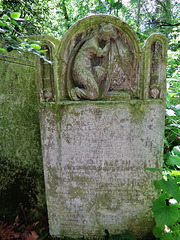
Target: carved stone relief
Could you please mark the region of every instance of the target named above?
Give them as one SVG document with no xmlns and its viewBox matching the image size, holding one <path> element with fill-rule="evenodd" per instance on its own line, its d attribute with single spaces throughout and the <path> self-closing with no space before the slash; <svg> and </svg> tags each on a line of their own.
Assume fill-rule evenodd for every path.
<svg viewBox="0 0 180 240">
<path fill-rule="evenodd" d="M 106 96 L 108 92 L 113 91 L 127 90 L 130 91 L 135 88 L 135 71 L 136 66 L 134 61 L 135 57 L 135 51 L 132 44 L 130 40 L 126 35 L 121 33 L 121 30 L 109 23 L 103 23 L 99 25 L 97 30 L 91 29 L 90 33 L 83 37 L 76 45 L 72 51 L 69 58 L 67 69 L 67 83 L 71 82 L 71 87 L 68 86 L 68 93 L 71 100 L 77 100 L 86 99 L 93 100 L 100 99 Z"/>
<path fill-rule="evenodd" d="M 42 89 L 41 100 L 48 102 L 53 101 L 54 101 L 53 83 L 53 79 L 52 68 L 51 64 L 47 62 L 42 59 L 41 60 L 41 71 L 42 85 Z M 46 58 L 47 60 L 51 60 L 51 53 L 50 48 L 46 45 L 45 45 L 41 47 L 43 48 L 41 49 L 46 50 Z"/>
<path fill-rule="evenodd" d="M 155 99 L 159 97 L 159 92 L 160 92 L 158 88 L 152 88 L 150 91 L 150 93 L 151 97 Z"/>
<path fill-rule="evenodd" d="M 155 99 L 160 97 L 160 86 L 161 85 L 160 80 L 161 69 L 162 59 L 162 44 L 161 42 L 157 40 L 158 41 L 154 41 L 151 46 L 151 61 L 150 78 L 150 97 Z"/>
</svg>

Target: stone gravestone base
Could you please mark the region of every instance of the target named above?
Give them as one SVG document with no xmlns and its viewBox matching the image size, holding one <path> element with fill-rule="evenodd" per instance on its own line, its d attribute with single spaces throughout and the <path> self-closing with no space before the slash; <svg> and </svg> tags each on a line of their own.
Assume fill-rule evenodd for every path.
<svg viewBox="0 0 180 240">
<path fill-rule="evenodd" d="M 44 130 L 52 143 L 56 141 L 56 145 L 52 144 L 45 149 L 46 159 L 51 156 L 51 161 L 44 162 L 45 174 L 48 184 L 46 187 L 48 192 L 47 196 L 48 204 L 50 229 L 53 236 L 83 237 L 92 237 L 103 236 L 105 228 L 112 234 L 117 234 L 128 229 L 137 236 L 142 236 L 151 231 L 154 223 L 151 210 L 152 203 L 157 196 L 157 192 L 153 188 L 153 180 L 157 179 L 157 175 L 153 173 L 149 173 L 145 171 L 145 167 L 159 167 L 161 166 L 163 126 L 161 121 L 164 117 L 164 111 L 160 101 L 150 101 L 145 103 L 141 101 L 123 102 L 95 102 L 89 103 L 85 102 L 77 103 L 66 103 L 59 106 L 60 122 L 49 122 L 51 111 L 46 109 L 47 118 L 44 118 L 43 123 L 46 128 Z"/>
</svg>

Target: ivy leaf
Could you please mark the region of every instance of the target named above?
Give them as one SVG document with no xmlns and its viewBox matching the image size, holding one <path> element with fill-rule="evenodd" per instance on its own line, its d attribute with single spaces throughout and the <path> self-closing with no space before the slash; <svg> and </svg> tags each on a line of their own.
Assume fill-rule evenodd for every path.
<svg viewBox="0 0 180 240">
<path fill-rule="evenodd" d="M 166 193 L 171 194 L 179 203 L 180 201 L 180 189 L 177 183 L 176 179 L 173 178 L 169 175 L 167 175 L 168 180 L 166 182 L 163 178 L 160 180 L 156 180 L 154 181 L 154 185 L 157 189 L 161 189 L 165 191 Z"/>
<path fill-rule="evenodd" d="M 166 194 L 161 194 L 161 195 L 154 203 L 152 209 L 153 213 L 155 217 L 156 225 L 158 228 L 163 229 L 165 225 L 170 226 L 170 225 L 174 225 L 175 223 L 178 219 L 180 215 L 179 208 L 178 210 L 178 205 L 174 204 L 169 204 L 169 206 L 167 206 L 166 201 L 168 195 Z"/>
<path fill-rule="evenodd" d="M 42 47 L 37 44 L 32 44 L 30 45 L 33 49 L 38 50 L 42 49 L 40 48 Z"/>
<path fill-rule="evenodd" d="M 19 18 L 20 17 L 20 13 L 18 12 L 12 12 L 11 14 L 11 18 Z"/>
</svg>

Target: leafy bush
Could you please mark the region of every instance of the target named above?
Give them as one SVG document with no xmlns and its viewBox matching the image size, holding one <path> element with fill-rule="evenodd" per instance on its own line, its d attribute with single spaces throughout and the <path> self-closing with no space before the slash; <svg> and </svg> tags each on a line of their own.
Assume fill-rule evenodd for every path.
<svg viewBox="0 0 180 240">
<path fill-rule="evenodd" d="M 22 34 L 22 29 L 21 22 L 25 21 L 25 19 L 21 18 L 20 17 L 20 13 L 18 12 L 12 12 L 9 17 L 7 14 L 2 15 L 0 19 L 0 33 L 1 39 L 0 48 L 0 52 L 10 52 L 13 50 L 17 50 L 24 55 L 23 53 L 26 52 L 31 52 L 34 54 L 38 55 L 38 56 L 51 64 L 52 62 L 47 60 L 44 54 L 47 50 L 42 50 L 41 48 L 41 44 L 39 41 L 35 41 L 27 37 L 25 37 L 21 38 Z"/>
<path fill-rule="evenodd" d="M 162 179 L 154 182 L 154 186 L 161 191 L 161 195 L 154 203 L 152 209 L 155 217 L 156 225 L 153 230 L 153 232 L 156 238 L 162 240 L 180 240 L 180 169 L 180 104 L 180 70 L 178 64 L 180 60 L 179 55 L 180 50 L 178 47 L 175 52 L 169 50 L 169 58 L 167 72 L 167 76 L 172 77 L 167 79 L 167 94 L 166 109 L 165 130 L 165 134 L 164 141 L 165 145 L 164 150 L 164 165 L 162 170 L 158 170 L 162 173 Z"/>
</svg>

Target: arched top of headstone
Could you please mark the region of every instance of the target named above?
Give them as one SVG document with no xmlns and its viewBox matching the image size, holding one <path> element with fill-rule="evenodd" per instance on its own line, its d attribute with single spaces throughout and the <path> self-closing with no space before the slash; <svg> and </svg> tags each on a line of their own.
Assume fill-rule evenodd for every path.
<svg viewBox="0 0 180 240">
<path fill-rule="evenodd" d="M 126 93 L 130 91 L 135 95 L 137 95 L 138 83 L 137 84 L 136 74 L 142 49 L 141 48 L 139 39 L 136 34 L 129 25 L 117 18 L 112 16 L 99 14 L 101 15 L 93 15 L 82 19 L 76 22 L 66 33 L 61 42 L 58 53 L 60 61 L 61 91 L 64 87 L 65 93 L 61 92 L 61 96 L 67 97 L 68 95 L 71 100 L 82 100 L 86 99 L 91 100 L 102 99 L 107 98 L 110 92 L 114 93 L 118 91 L 120 93 L 123 89 Z"/>
<path fill-rule="evenodd" d="M 74 101 L 81 100 L 97 100 L 102 99 L 112 100 L 136 98 L 140 98 L 144 95 L 141 81 L 143 81 L 140 74 L 142 66 L 141 61 L 141 57 L 142 53 L 147 51 L 141 48 L 140 41 L 134 30 L 127 24 L 116 17 L 101 14 L 99 15 L 93 15 L 82 19 L 76 22 L 67 32 L 61 41 L 57 54 L 59 58 L 59 69 L 60 83 L 59 87 L 61 99 L 69 99 Z M 157 95 L 157 90 L 153 90 L 152 92 Z"/>
<path fill-rule="evenodd" d="M 118 18 L 110 15 L 100 14 L 96 15 L 93 15 L 83 18 L 79 20 L 71 26 L 69 30 L 67 31 L 62 40 L 59 49 L 59 55 L 64 54 L 64 52 L 68 42 L 71 41 L 73 36 L 78 35 L 80 39 L 84 36 L 88 34 L 88 32 L 92 29 L 97 29 L 100 24 L 104 23 L 108 24 L 109 23 L 113 25 L 115 27 L 120 29 L 122 33 L 126 35 L 131 41 L 134 46 L 136 53 L 140 53 L 142 49 L 141 48 L 140 41 L 136 33 L 135 32 L 129 25 Z"/>
<path fill-rule="evenodd" d="M 150 35 L 145 42 L 143 49 L 143 54 L 142 58 L 143 66 L 142 74 L 143 78 L 144 90 L 143 88 L 144 94 L 143 99 L 161 99 L 165 100 L 166 98 L 166 75 L 167 55 L 168 45 L 167 38 L 163 35 L 159 33 L 155 33 L 151 35 Z"/>
</svg>

